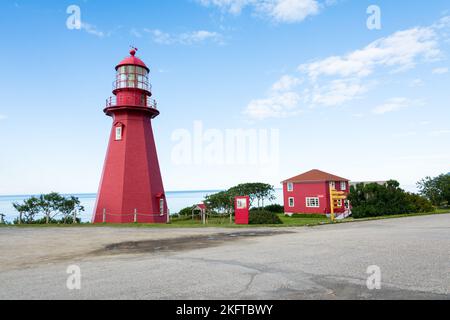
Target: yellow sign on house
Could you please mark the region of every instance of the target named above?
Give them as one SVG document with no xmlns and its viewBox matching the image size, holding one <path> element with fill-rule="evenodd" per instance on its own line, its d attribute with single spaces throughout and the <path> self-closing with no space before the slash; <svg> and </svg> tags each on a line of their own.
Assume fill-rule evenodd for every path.
<svg viewBox="0 0 450 320">
<path fill-rule="evenodd" d="M 334 223 L 335 219 L 335 214 L 334 210 L 336 209 L 340 209 L 341 207 L 342 206 L 337 206 L 337 201 L 347 199 L 347 194 L 344 192 L 335 190 L 330 184 L 330 201 L 331 215 L 331 219 Z M 342 201 L 341 201 L 341 205 L 342 203 Z"/>
</svg>

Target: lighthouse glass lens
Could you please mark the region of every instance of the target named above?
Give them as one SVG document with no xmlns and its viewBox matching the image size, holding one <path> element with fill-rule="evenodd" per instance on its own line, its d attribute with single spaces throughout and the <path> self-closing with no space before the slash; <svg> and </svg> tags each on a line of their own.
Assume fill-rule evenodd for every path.
<svg viewBox="0 0 450 320">
<path fill-rule="evenodd" d="M 148 72 L 145 68 L 138 66 L 133 66 L 122 66 L 118 68 L 117 72 L 116 81 L 117 83 L 116 88 L 137 88 L 145 90 L 148 90 Z"/>
</svg>

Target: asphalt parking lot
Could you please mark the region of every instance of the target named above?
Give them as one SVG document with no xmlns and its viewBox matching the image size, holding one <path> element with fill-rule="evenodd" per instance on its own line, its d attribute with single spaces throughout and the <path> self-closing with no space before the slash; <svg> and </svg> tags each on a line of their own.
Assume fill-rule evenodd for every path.
<svg viewBox="0 0 450 320">
<path fill-rule="evenodd" d="M 436 215 L 302 228 L 197 229 L 91 228 L 0 228 L 0 299 L 450 299 L 450 215 Z M 368 266 L 377 266 L 380 271 L 381 289 L 369 290 L 366 283 L 369 276 L 367 272 Z M 70 290 L 67 285 L 69 265 L 79 267 L 81 289 Z"/>
</svg>

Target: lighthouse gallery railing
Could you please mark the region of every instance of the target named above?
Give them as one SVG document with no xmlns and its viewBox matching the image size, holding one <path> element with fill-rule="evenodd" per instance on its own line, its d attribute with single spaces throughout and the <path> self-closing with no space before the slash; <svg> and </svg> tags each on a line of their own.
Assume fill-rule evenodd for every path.
<svg viewBox="0 0 450 320">
<path fill-rule="evenodd" d="M 106 107 L 108 108 L 112 107 L 125 106 L 132 106 L 145 107 L 153 109 L 157 109 L 157 101 L 149 97 L 142 98 L 142 96 L 131 95 L 129 96 L 122 96 L 118 100 L 116 96 L 109 97 L 106 101 Z"/>
</svg>

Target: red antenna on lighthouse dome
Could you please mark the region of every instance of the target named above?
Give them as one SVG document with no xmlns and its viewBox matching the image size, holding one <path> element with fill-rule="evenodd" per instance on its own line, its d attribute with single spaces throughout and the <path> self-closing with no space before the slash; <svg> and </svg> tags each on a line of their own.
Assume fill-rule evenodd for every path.
<svg viewBox="0 0 450 320">
<path fill-rule="evenodd" d="M 130 46 L 131 50 L 130 49 L 130 53 L 132 56 L 136 56 L 135 55 L 138 50 L 139 49 L 133 46 Z"/>
</svg>

